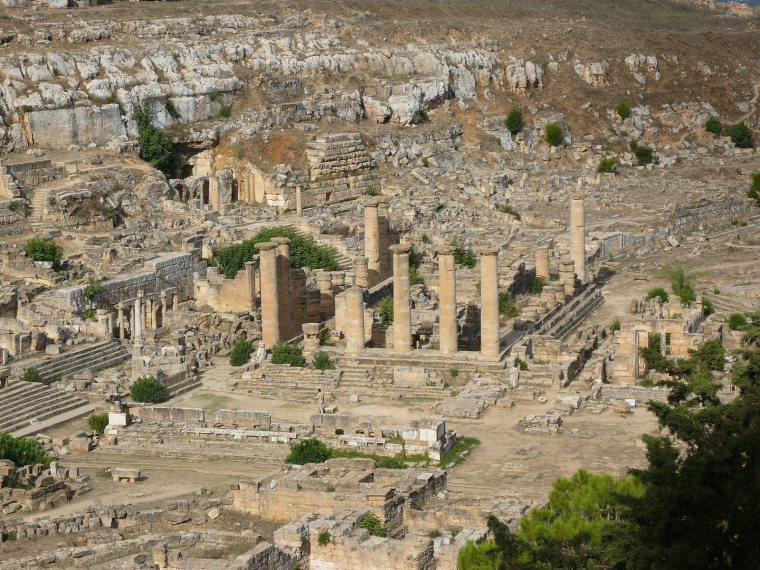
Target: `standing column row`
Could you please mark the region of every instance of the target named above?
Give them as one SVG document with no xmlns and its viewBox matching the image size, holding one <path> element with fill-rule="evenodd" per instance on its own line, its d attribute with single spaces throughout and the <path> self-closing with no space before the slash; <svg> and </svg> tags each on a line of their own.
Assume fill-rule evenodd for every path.
<svg viewBox="0 0 760 570">
<path fill-rule="evenodd" d="M 410 293 L 409 266 L 409 254 L 412 246 L 405 244 L 397 244 L 389 247 L 393 254 L 394 319 L 393 324 L 393 346 L 395 352 L 406 352 L 410 350 L 412 341 L 411 328 Z"/>
<path fill-rule="evenodd" d="M 500 356 L 500 321 L 498 297 L 498 248 L 481 248 L 477 250 L 480 256 L 481 272 L 481 352 L 484 357 L 496 359 Z"/>
<path fill-rule="evenodd" d="M 571 258 L 575 265 L 575 272 L 581 283 L 585 283 L 586 279 L 585 260 L 586 256 L 585 247 L 585 225 L 584 194 L 576 194 L 571 197 L 570 222 L 570 234 Z"/>
<path fill-rule="evenodd" d="M 445 354 L 452 354 L 458 351 L 457 326 L 456 281 L 455 256 L 456 248 L 452 246 L 441 246 L 437 250 L 439 265 L 439 317 L 440 353 Z"/>
</svg>

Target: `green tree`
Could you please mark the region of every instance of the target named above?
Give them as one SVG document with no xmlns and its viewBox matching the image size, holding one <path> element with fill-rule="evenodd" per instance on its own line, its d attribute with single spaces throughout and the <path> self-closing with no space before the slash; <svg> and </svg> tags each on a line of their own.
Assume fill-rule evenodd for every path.
<svg viewBox="0 0 760 570">
<path fill-rule="evenodd" d="M 658 287 L 650 290 L 647 294 L 647 298 L 650 299 L 659 298 L 663 303 L 668 302 L 669 298 L 667 291 L 663 287 Z"/>
<path fill-rule="evenodd" d="M 510 317 L 514 317 L 519 316 L 520 310 L 515 302 L 507 291 L 500 291 L 498 297 L 498 301 L 499 313 Z"/>
<path fill-rule="evenodd" d="M 630 117 L 632 113 L 632 108 L 630 103 L 624 100 L 620 100 L 616 108 L 617 113 L 621 119 L 626 119 Z"/>
<path fill-rule="evenodd" d="M 240 366 L 249 362 L 250 358 L 254 351 L 252 343 L 244 339 L 238 339 L 235 343 L 230 353 L 230 364 L 233 366 Z"/>
<path fill-rule="evenodd" d="M 477 258 L 470 247 L 460 245 L 455 239 L 449 244 L 455 248 L 455 252 L 454 256 L 456 264 L 469 268 L 473 268 L 477 263 Z"/>
<path fill-rule="evenodd" d="M 57 244 L 52 239 L 44 238 L 32 238 L 24 245 L 24 251 L 28 257 L 35 261 L 45 261 L 52 262 L 53 269 L 57 270 L 61 267 L 60 263 L 63 257 L 63 248 Z"/>
<path fill-rule="evenodd" d="M 173 144 L 167 132 L 161 128 L 154 125 L 152 121 L 152 114 L 147 104 L 137 112 L 136 117 L 138 128 L 138 141 L 140 148 L 140 157 L 160 171 L 168 178 L 173 177 L 178 163 L 173 151 Z"/>
<path fill-rule="evenodd" d="M 544 288 L 547 284 L 546 278 L 540 276 L 536 276 L 533 281 L 530 288 L 530 293 L 536 295 L 541 294 Z"/>
<path fill-rule="evenodd" d="M 725 134 L 730 137 L 733 143 L 740 148 L 752 148 L 752 131 L 743 120 L 742 122 L 733 125 L 727 129 L 726 128 Z"/>
<path fill-rule="evenodd" d="M 298 347 L 292 344 L 286 343 L 278 343 L 272 347 L 272 364 L 287 364 L 294 367 L 306 367 L 307 363 Z"/>
<path fill-rule="evenodd" d="M 546 141 L 550 146 L 556 147 L 561 145 L 564 139 L 564 133 L 562 128 L 559 124 L 554 122 L 551 122 L 546 125 L 545 129 L 545 133 Z"/>
<path fill-rule="evenodd" d="M 336 369 L 336 365 L 334 360 L 330 358 L 329 354 L 324 351 L 318 351 L 314 356 L 313 361 L 314 367 L 318 370 L 332 370 Z"/>
<path fill-rule="evenodd" d="M 715 116 L 711 116 L 706 122 L 704 126 L 705 130 L 715 135 L 716 137 L 721 135 L 723 130 L 723 126 L 720 120 Z"/>
<path fill-rule="evenodd" d="M 394 304 L 392 296 L 385 296 L 378 304 L 378 309 L 383 325 L 387 327 L 393 324 L 394 316 Z"/>
<path fill-rule="evenodd" d="M 677 264 L 662 267 L 655 275 L 666 279 L 670 282 L 674 294 L 678 296 L 682 304 L 689 304 L 695 300 L 696 296 L 694 290 L 694 282 L 699 274 L 682 264 Z"/>
<path fill-rule="evenodd" d="M 740 342 L 747 346 L 751 346 L 760 347 L 760 311 L 756 311 L 747 314 L 748 323 L 743 327 L 744 333 Z"/>
<path fill-rule="evenodd" d="M 653 162 L 653 150 L 651 147 L 644 145 L 639 145 L 637 141 L 632 140 L 630 144 L 631 151 L 633 152 L 637 159 L 639 165 L 642 166 L 649 164 Z"/>
<path fill-rule="evenodd" d="M 613 157 L 606 157 L 601 159 L 599 164 L 597 168 L 597 173 L 614 173 L 616 168 L 617 163 L 617 159 Z"/>
<path fill-rule="evenodd" d="M 333 452 L 328 446 L 315 437 L 303 440 L 292 446 L 289 455 L 285 458 L 285 462 L 289 464 L 296 464 L 303 465 L 309 463 L 322 463 L 333 457 Z"/>
<path fill-rule="evenodd" d="M 166 388 L 153 376 L 146 376 L 137 379 L 130 388 L 130 395 L 135 401 L 143 403 L 159 403 L 165 401 L 167 398 Z"/>
<path fill-rule="evenodd" d="M 7 459 L 12 461 L 18 466 L 42 464 L 48 467 L 52 459 L 44 454 L 44 448 L 38 441 L 27 438 L 15 438 L 6 433 L 0 432 L 0 459 Z"/>
<path fill-rule="evenodd" d="M 522 110 L 518 107 L 513 107 L 509 112 L 504 122 L 505 127 L 510 131 L 512 135 L 518 134 L 524 127 L 524 120 Z"/>
<path fill-rule="evenodd" d="M 88 424 L 89 428 L 98 433 L 102 434 L 109 423 L 109 417 L 108 413 L 103 413 L 101 414 L 95 414 L 91 415 L 88 419 Z"/>
<path fill-rule="evenodd" d="M 102 291 L 102 286 L 100 280 L 93 278 L 91 278 L 88 283 L 83 292 L 83 294 L 87 299 L 91 301 L 95 299 Z"/>
</svg>

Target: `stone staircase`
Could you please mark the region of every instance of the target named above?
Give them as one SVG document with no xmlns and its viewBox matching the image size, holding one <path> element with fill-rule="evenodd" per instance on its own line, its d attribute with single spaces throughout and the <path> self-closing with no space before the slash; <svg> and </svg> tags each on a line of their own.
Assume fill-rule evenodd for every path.
<svg viewBox="0 0 760 570">
<path fill-rule="evenodd" d="M 166 385 L 166 390 L 168 398 L 174 398 L 182 395 L 203 385 L 199 377 L 195 375 L 191 375 L 177 382 Z"/>
<path fill-rule="evenodd" d="M 601 284 L 593 284 L 585 289 L 582 293 L 574 298 L 550 319 L 543 323 L 533 334 L 548 335 L 558 339 L 564 338 L 568 334 L 575 328 L 597 307 L 604 301 Z"/>
<path fill-rule="evenodd" d="M 251 379 L 243 379 L 243 383 L 248 392 L 266 395 L 273 394 L 286 395 L 290 400 L 300 402 L 310 402 L 314 399 L 317 389 L 330 390 L 337 388 L 341 381 L 342 374 L 340 370 L 324 371 L 307 368 L 301 368 L 284 365 L 268 365 L 253 373 Z"/>
<path fill-rule="evenodd" d="M 39 383 L 18 382 L 0 390 L 0 432 L 9 433 L 15 437 L 29 435 L 91 412 L 95 407 L 83 399 L 69 392 L 65 392 L 55 387 L 49 387 Z"/>
<path fill-rule="evenodd" d="M 745 313 L 754 310 L 749 303 L 740 303 L 734 299 L 723 296 L 712 294 L 703 296 L 713 302 L 714 309 L 718 312 L 724 313 L 727 315 L 734 313 Z"/>
<path fill-rule="evenodd" d="M 48 384 L 87 370 L 96 371 L 115 366 L 131 358 L 129 350 L 116 340 L 111 340 L 103 343 L 96 344 L 81 350 L 69 352 L 63 355 L 46 361 L 36 367 L 44 383 Z"/>
</svg>

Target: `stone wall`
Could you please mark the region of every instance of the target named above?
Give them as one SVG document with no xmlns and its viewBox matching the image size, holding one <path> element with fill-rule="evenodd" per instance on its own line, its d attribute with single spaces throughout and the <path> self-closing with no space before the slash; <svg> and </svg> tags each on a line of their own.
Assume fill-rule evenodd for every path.
<svg viewBox="0 0 760 570">
<path fill-rule="evenodd" d="M 647 387 L 630 384 L 603 384 L 601 392 L 601 398 L 613 401 L 620 401 L 628 399 L 635 399 L 638 405 L 643 405 L 648 401 L 652 400 L 660 402 L 667 402 L 667 396 L 669 392 L 666 388 L 660 387 Z"/>
<path fill-rule="evenodd" d="M 256 270 L 252 265 L 248 265 L 245 269 L 238 272 L 233 279 L 227 279 L 224 275 L 220 275 L 217 267 L 210 267 L 206 269 L 206 274 L 203 279 L 199 276 L 194 279 L 194 296 L 199 306 L 208 305 L 216 311 L 253 311 L 257 302 L 257 294 L 255 284 L 259 280 L 254 277 Z"/>
</svg>

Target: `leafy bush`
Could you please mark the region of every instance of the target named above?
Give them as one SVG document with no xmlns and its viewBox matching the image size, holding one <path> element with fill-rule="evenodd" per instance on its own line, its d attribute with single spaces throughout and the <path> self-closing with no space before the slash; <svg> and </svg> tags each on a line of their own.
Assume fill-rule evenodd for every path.
<svg viewBox="0 0 760 570">
<path fill-rule="evenodd" d="M 272 347 L 272 364 L 287 364 L 296 367 L 306 367 L 306 361 L 298 347 L 292 344 L 284 343 L 279 343 Z"/>
<path fill-rule="evenodd" d="M 455 239 L 450 245 L 456 247 L 455 254 L 455 263 L 462 266 L 470 268 L 475 267 L 477 260 L 471 248 L 462 246 L 460 246 Z"/>
<path fill-rule="evenodd" d="M 318 370 L 332 370 L 336 369 L 336 365 L 334 360 L 330 358 L 329 354 L 324 351 L 318 351 L 314 356 L 313 361 L 314 367 Z"/>
<path fill-rule="evenodd" d="M 546 142 L 550 145 L 556 147 L 561 145 L 564 139 L 564 135 L 562 127 L 556 123 L 552 122 L 547 124 L 545 130 Z"/>
<path fill-rule="evenodd" d="M 90 416 L 88 420 L 88 424 L 89 428 L 98 433 L 102 434 L 109 423 L 109 416 L 107 412 L 102 414 L 94 414 Z"/>
<path fill-rule="evenodd" d="M 381 319 L 384 326 L 389 326 L 393 324 L 394 318 L 394 306 L 393 299 L 390 295 L 381 300 L 378 304 L 378 308 Z"/>
<path fill-rule="evenodd" d="M 32 367 L 27 367 L 24 371 L 21 376 L 21 380 L 27 382 L 42 382 L 41 376 L 39 372 L 36 368 Z"/>
<path fill-rule="evenodd" d="M 241 366 L 249 362 L 250 358 L 254 351 L 252 343 L 244 339 L 238 339 L 235 343 L 230 353 L 230 364 L 233 366 Z"/>
<path fill-rule="evenodd" d="M 32 238 L 24 245 L 24 251 L 28 257 L 35 261 L 45 261 L 52 262 L 54 269 L 59 269 L 63 254 L 63 248 L 57 244 L 52 239 L 42 238 Z"/>
<path fill-rule="evenodd" d="M 220 118 L 229 118 L 231 115 L 231 106 L 229 105 L 222 105 L 218 114 L 219 119 Z"/>
<path fill-rule="evenodd" d="M 716 137 L 721 135 L 723 130 L 723 126 L 720 120 L 716 116 L 711 116 L 706 122 L 704 126 L 705 130 L 715 135 Z"/>
<path fill-rule="evenodd" d="M 730 330 L 739 330 L 745 327 L 748 323 L 747 319 L 744 314 L 738 313 L 732 313 L 728 318 L 727 322 Z"/>
<path fill-rule="evenodd" d="M 285 463 L 303 465 L 309 463 L 322 463 L 333 457 L 333 451 L 325 444 L 317 438 L 311 438 L 303 440 L 292 446 L 289 454 L 285 459 Z"/>
<path fill-rule="evenodd" d="M 521 220 L 521 216 L 518 211 L 513 208 L 512 206 L 508 205 L 504 205 L 499 208 L 499 212 L 508 214 L 514 217 L 518 220 Z"/>
<path fill-rule="evenodd" d="M 528 363 L 525 361 L 519 358 L 517 358 L 515 362 L 519 369 L 519 370 L 524 371 L 528 370 Z"/>
<path fill-rule="evenodd" d="M 759 207 L 760 205 L 760 172 L 753 174 L 752 183 L 748 192 L 748 197 L 753 198 L 756 202 Z"/>
<path fill-rule="evenodd" d="M 24 203 L 25 202 L 18 201 L 14 201 L 9 204 L 8 203 L 7 209 L 13 212 L 15 212 L 19 210 L 23 207 Z"/>
<path fill-rule="evenodd" d="M 177 165 L 177 159 L 173 151 L 173 144 L 167 132 L 161 128 L 152 124 L 150 108 L 146 106 L 137 112 L 136 118 L 138 125 L 138 141 L 140 148 L 140 158 L 144 160 L 163 173 L 168 178 L 173 176 Z"/>
<path fill-rule="evenodd" d="M 459 373 L 459 369 L 454 367 L 450 369 L 450 375 L 453 377 L 458 377 Z"/>
<path fill-rule="evenodd" d="M 329 531 L 327 530 L 322 530 L 318 536 L 318 543 L 320 546 L 324 546 L 328 545 L 331 541 L 331 535 Z"/>
<path fill-rule="evenodd" d="M 643 166 L 652 163 L 653 159 L 653 148 L 643 145 L 639 145 L 637 141 L 631 141 L 630 146 L 631 150 L 636 157 L 640 166 Z"/>
<path fill-rule="evenodd" d="M 427 157 L 423 157 L 421 160 L 422 166 L 426 168 L 429 167 L 429 158 Z"/>
<path fill-rule="evenodd" d="M 30 113 L 34 111 L 34 107 L 30 105 L 26 104 L 21 106 L 21 111 L 24 113 Z"/>
<path fill-rule="evenodd" d="M 545 278 L 538 276 L 534 278 L 534 279 L 531 285 L 530 293 L 536 295 L 541 294 L 543 290 L 547 283 Z"/>
<path fill-rule="evenodd" d="M 620 100 L 616 108 L 616 112 L 621 119 L 626 119 L 630 117 L 632 113 L 632 108 L 630 103 L 624 100 Z"/>
<path fill-rule="evenodd" d="M 171 117 L 175 119 L 178 118 L 179 114 L 177 110 L 175 105 L 171 99 L 167 99 L 165 102 L 165 108 L 167 112 Z"/>
<path fill-rule="evenodd" d="M 524 122 L 523 115 L 521 109 L 517 107 L 513 107 L 509 112 L 504 122 L 505 127 L 510 131 L 512 135 L 518 134 L 524 127 Z"/>
<path fill-rule="evenodd" d="M 615 332 L 621 330 L 621 323 L 620 319 L 616 317 L 613 321 L 613 322 L 611 326 L 611 332 Z"/>
<path fill-rule="evenodd" d="M 378 186 L 369 186 L 364 190 L 363 195 L 370 196 L 374 197 L 375 196 L 379 196 L 380 194 L 380 190 L 376 187 Z"/>
<path fill-rule="evenodd" d="M 735 145 L 740 148 L 752 148 L 752 132 L 743 120 L 742 122 L 733 125 L 727 129 L 724 134 L 730 137 Z"/>
<path fill-rule="evenodd" d="M 360 528 L 367 529 L 371 536 L 386 537 L 387 535 L 387 526 L 383 522 L 376 514 L 369 512 L 360 520 L 357 526 Z"/>
<path fill-rule="evenodd" d="M 662 302 L 668 302 L 669 296 L 667 292 L 664 288 L 658 287 L 659 288 L 654 288 L 650 290 L 647 294 L 647 299 L 652 299 L 658 296 Z"/>
<path fill-rule="evenodd" d="M 5 459 L 13 461 L 18 467 L 22 466 L 40 464 L 49 467 L 52 458 L 45 456 L 43 446 L 38 441 L 27 438 L 15 438 L 8 434 L 0 432 L 0 459 Z"/>
<path fill-rule="evenodd" d="M 95 309 L 90 308 L 84 311 L 81 318 L 85 321 L 97 321 L 97 313 Z"/>
<path fill-rule="evenodd" d="M 251 239 L 215 251 L 214 258 L 221 272 L 228 278 L 234 278 L 237 273 L 245 267 L 245 263 L 252 260 L 258 252 L 256 244 L 267 241 L 275 237 L 285 237 L 291 240 L 290 247 L 291 264 L 295 268 L 309 267 L 313 269 L 323 269 L 329 271 L 335 271 L 339 267 L 337 250 L 332 247 L 318 245 L 313 237 L 301 235 L 295 229 L 290 227 L 281 226 L 262 229 Z"/>
<path fill-rule="evenodd" d="M 601 159 L 599 164 L 597 168 L 597 173 L 614 173 L 617 163 L 617 159 L 613 157 L 607 157 Z"/>
<path fill-rule="evenodd" d="M 96 296 L 102 292 L 102 286 L 99 280 L 91 278 L 88 283 L 83 292 L 83 294 L 88 300 L 92 301 Z"/>
<path fill-rule="evenodd" d="M 498 298 L 499 314 L 505 315 L 511 317 L 515 317 L 519 315 L 520 311 L 515 302 L 509 293 L 505 291 L 500 291 Z"/>
<path fill-rule="evenodd" d="M 703 300 L 704 314 L 709 316 L 715 312 L 714 306 L 713 302 L 709 299 L 708 298 L 704 298 Z"/>
<path fill-rule="evenodd" d="M 153 376 L 139 377 L 132 385 L 130 389 L 130 395 L 135 401 L 145 403 L 159 403 L 165 401 L 167 398 L 166 388 Z"/>
</svg>

